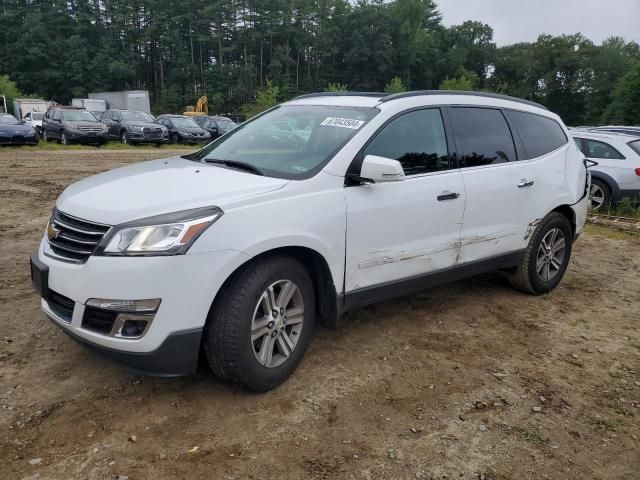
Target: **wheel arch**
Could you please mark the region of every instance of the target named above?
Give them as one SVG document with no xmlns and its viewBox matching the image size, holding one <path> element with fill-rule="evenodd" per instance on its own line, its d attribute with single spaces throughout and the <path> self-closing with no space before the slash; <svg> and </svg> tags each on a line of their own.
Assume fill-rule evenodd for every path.
<svg viewBox="0 0 640 480">
<path fill-rule="evenodd" d="M 607 174 L 603 172 L 595 170 L 590 171 L 592 179 L 596 179 L 599 180 L 607 185 L 610 190 L 611 195 L 612 199 L 616 197 L 620 189 L 618 183 L 614 178 Z"/>
<path fill-rule="evenodd" d="M 330 329 L 334 329 L 341 311 L 340 296 L 335 286 L 329 265 L 324 256 L 312 248 L 300 246 L 282 246 L 267 250 L 253 256 L 237 267 L 228 277 L 218 291 L 212 303 L 212 308 L 232 281 L 253 263 L 257 261 L 276 256 L 287 256 L 295 259 L 303 265 L 311 277 L 316 297 L 316 322 Z"/>
<path fill-rule="evenodd" d="M 564 204 L 553 209 L 552 212 L 557 212 L 565 216 L 568 220 L 571 226 L 572 231 L 572 235 L 575 240 L 576 236 L 577 227 L 576 222 L 576 216 L 575 212 L 570 205 Z"/>
</svg>

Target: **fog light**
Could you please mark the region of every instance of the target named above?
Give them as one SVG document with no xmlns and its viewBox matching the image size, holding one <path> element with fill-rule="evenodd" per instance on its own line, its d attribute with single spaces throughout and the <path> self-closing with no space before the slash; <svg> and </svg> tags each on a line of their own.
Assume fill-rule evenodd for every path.
<svg viewBox="0 0 640 480">
<path fill-rule="evenodd" d="M 125 337 L 141 337 L 147 328 L 148 322 L 147 320 L 126 320 L 123 325 L 120 331 L 120 336 Z"/>
</svg>

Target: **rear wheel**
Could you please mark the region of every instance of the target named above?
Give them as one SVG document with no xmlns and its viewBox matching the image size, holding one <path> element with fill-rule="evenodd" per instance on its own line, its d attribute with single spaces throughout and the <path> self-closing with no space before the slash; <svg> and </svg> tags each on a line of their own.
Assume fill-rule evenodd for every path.
<svg viewBox="0 0 640 480">
<path fill-rule="evenodd" d="M 552 212 L 539 224 L 531 237 L 529 244 L 516 270 L 510 273 L 509 280 L 514 287 L 531 294 L 541 294 L 549 292 L 559 284 L 564 275 L 570 259 L 572 248 L 572 228 L 567 217 L 557 212 Z"/>
<path fill-rule="evenodd" d="M 611 203 L 611 190 L 606 183 L 598 179 L 593 179 L 590 189 L 590 207 L 592 211 L 603 213 L 609 210 Z"/>
<path fill-rule="evenodd" d="M 307 349 L 313 328 L 315 313 L 315 296 L 311 279 L 304 266 L 294 259 L 287 257 L 272 257 L 254 262 L 241 270 L 221 292 L 209 315 L 204 336 L 204 348 L 209 365 L 218 377 L 240 384 L 249 389 L 260 392 L 269 390 L 283 383 L 295 370 Z"/>
</svg>

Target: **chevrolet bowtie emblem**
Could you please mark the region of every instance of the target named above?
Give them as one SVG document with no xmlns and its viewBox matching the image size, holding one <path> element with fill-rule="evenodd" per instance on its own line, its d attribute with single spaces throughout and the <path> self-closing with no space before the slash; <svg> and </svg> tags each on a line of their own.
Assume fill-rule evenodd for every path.
<svg viewBox="0 0 640 480">
<path fill-rule="evenodd" d="M 55 227 L 52 223 L 49 223 L 47 227 L 47 235 L 49 240 L 56 240 L 60 232 L 60 230 Z"/>
</svg>

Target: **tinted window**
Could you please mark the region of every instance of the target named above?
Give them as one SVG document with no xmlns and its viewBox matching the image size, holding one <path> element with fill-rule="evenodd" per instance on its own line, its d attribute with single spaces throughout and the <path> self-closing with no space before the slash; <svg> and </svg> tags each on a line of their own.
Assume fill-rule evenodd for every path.
<svg viewBox="0 0 640 480">
<path fill-rule="evenodd" d="M 628 145 L 637 153 L 640 155 L 640 140 L 635 141 L 631 142 Z"/>
<path fill-rule="evenodd" d="M 589 158 L 612 159 L 623 159 L 625 158 L 620 152 L 610 145 L 604 142 L 587 139 L 582 139 L 582 143 L 583 147 L 582 150 L 585 156 Z"/>
<path fill-rule="evenodd" d="M 441 115 L 440 109 L 425 109 L 407 113 L 393 120 L 380 131 L 366 149 L 364 155 L 375 155 L 398 160 L 401 164 L 406 175 L 412 175 L 449 169 L 448 153 L 445 132 Z"/>
<path fill-rule="evenodd" d="M 55 110 L 53 113 L 53 119 L 57 120 L 61 120 L 62 116 L 60 111 L 59 110 Z"/>
<path fill-rule="evenodd" d="M 459 151 L 461 162 L 461 167 L 470 167 L 494 164 L 517 160 L 513 139 L 507 121 L 499 110 L 483 108 L 463 107 L 456 107 L 451 109 L 452 118 L 457 146 Z"/>
<path fill-rule="evenodd" d="M 563 130 L 559 124 L 552 119 L 529 113 L 514 111 L 508 111 L 507 114 L 513 123 L 523 144 L 528 159 L 539 157 L 555 150 L 566 144 L 568 140 Z"/>
</svg>

